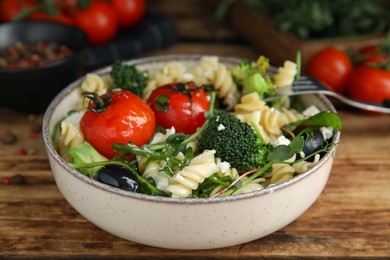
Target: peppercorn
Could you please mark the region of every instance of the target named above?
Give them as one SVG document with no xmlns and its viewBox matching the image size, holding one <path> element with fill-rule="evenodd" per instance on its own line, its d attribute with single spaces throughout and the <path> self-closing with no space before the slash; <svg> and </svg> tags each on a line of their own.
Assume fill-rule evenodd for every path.
<svg viewBox="0 0 390 260">
<path fill-rule="evenodd" d="M 10 131 L 5 131 L 0 137 L 0 139 L 3 144 L 10 145 L 15 143 L 19 140 L 18 139 L 15 133 L 14 133 Z"/>
</svg>

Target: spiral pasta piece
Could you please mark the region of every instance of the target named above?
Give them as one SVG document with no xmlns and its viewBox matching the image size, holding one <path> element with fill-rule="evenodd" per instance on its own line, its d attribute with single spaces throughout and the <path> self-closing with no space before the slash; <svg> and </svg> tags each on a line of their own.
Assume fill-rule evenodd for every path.
<svg viewBox="0 0 390 260">
<path fill-rule="evenodd" d="M 219 64 L 217 69 L 215 73 L 214 83 L 214 87 L 217 92 L 218 96 L 223 99 L 224 104 L 226 105 L 228 109 L 232 108 L 238 103 L 240 95 L 238 89 L 237 85 L 235 83 L 231 74 L 228 70 L 224 64 Z"/>
<path fill-rule="evenodd" d="M 278 72 L 273 76 L 274 82 L 277 88 L 285 88 L 291 86 L 294 80 L 297 73 L 297 64 L 291 61 L 285 61 L 283 65 L 283 66 L 278 68 Z"/>
<path fill-rule="evenodd" d="M 304 116 L 300 113 L 298 112 L 294 109 L 288 109 L 284 107 L 282 107 L 279 109 L 281 117 L 280 121 L 281 120 L 280 124 L 283 125 L 284 125 L 298 121 L 304 119 Z"/>
<path fill-rule="evenodd" d="M 155 69 L 148 70 L 148 74 L 149 80 L 147 85 L 143 91 L 143 95 L 144 99 L 148 99 L 153 91 L 158 87 L 167 84 L 175 82 L 189 81 L 193 80 L 194 76 L 187 72 L 187 68 L 181 63 L 177 61 L 171 61 L 166 63 L 163 67 Z"/>
<path fill-rule="evenodd" d="M 84 141 L 84 137 L 80 129 L 79 122 L 79 117 L 81 117 L 83 113 L 77 113 L 71 117 L 64 120 L 61 123 L 59 136 L 57 140 L 57 145 L 60 156 L 67 162 L 73 161 L 68 153 L 68 149 L 76 147 Z"/>
<path fill-rule="evenodd" d="M 295 169 L 291 165 L 283 163 L 276 163 L 272 165 L 272 169 L 271 174 L 270 184 L 276 184 L 292 179 L 295 172 Z"/>
<path fill-rule="evenodd" d="M 104 79 L 99 75 L 95 73 L 87 73 L 85 77 L 81 84 L 80 88 L 80 92 L 82 93 L 87 92 L 95 93 L 99 95 L 106 93 L 108 86 Z M 86 108 L 88 105 L 89 101 L 85 99 L 81 99 L 79 103 L 77 108 L 81 110 Z"/>
<path fill-rule="evenodd" d="M 100 95 L 105 93 L 107 89 L 107 88 L 103 79 L 100 75 L 93 73 L 88 73 L 85 78 L 82 82 L 80 87 L 82 92 L 91 92 L 96 93 Z"/>
<path fill-rule="evenodd" d="M 216 71 L 218 67 L 219 61 L 218 57 L 214 56 L 204 56 L 206 57 L 202 57 L 199 63 L 199 65 L 191 69 L 191 73 L 193 74 L 195 78 L 194 79 L 195 83 L 200 85 L 212 83 Z"/>
<path fill-rule="evenodd" d="M 317 154 L 314 157 L 314 158 L 313 162 L 303 161 L 293 164 L 293 167 L 296 173 L 300 174 L 310 169 L 319 162 L 320 156 L 321 155 Z"/>
<path fill-rule="evenodd" d="M 261 100 L 259 96 L 256 92 L 252 92 L 241 97 L 241 99 L 239 103 L 235 105 L 234 109 L 235 113 L 240 114 L 244 114 L 249 113 L 260 110 L 267 104 L 262 100 Z"/>
<path fill-rule="evenodd" d="M 261 112 L 259 111 L 253 111 L 255 112 L 244 114 L 236 114 L 236 117 L 243 122 L 244 122 L 250 125 L 254 124 L 260 133 L 265 143 L 269 143 L 274 140 L 276 139 L 276 137 L 268 134 L 263 127 L 260 122 L 261 122 Z"/>
<path fill-rule="evenodd" d="M 188 166 L 185 167 L 180 171 L 176 173 L 171 177 L 169 186 L 165 190 L 172 193 L 172 197 L 181 198 L 185 198 L 189 196 L 192 192 L 194 190 L 198 188 L 199 184 L 216 172 L 218 172 L 219 169 L 215 162 L 215 150 L 205 150 L 204 152 L 198 155 L 191 160 Z"/>
<path fill-rule="evenodd" d="M 257 178 L 245 185 L 236 190 L 232 195 L 235 195 L 244 194 L 258 190 L 260 190 L 264 188 L 260 183 L 264 182 L 266 180 L 263 178 Z"/>
</svg>

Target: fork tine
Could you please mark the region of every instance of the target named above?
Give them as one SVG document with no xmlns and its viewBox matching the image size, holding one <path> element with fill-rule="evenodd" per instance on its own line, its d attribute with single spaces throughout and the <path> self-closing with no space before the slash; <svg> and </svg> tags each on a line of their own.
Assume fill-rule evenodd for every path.
<svg viewBox="0 0 390 260">
<path fill-rule="evenodd" d="M 313 79 L 308 77 L 302 77 L 298 80 L 294 81 L 292 85 L 292 89 L 296 91 L 299 90 L 322 90 L 326 88 L 320 84 L 320 83 Z"/>
</svg>

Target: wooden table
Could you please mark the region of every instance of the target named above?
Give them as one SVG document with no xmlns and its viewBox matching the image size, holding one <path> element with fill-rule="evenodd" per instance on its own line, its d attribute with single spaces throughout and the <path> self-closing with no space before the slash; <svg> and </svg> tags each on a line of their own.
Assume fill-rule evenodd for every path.
<svg viewBox="0 0 390 260">
<path fill-rule="evenodd" d="M 34 258 L 61 259 L 181 259 L 260 259 L 306 258 L 311 259 L 390 259 L 390 119 L 388 115 L 374 115 L 355 110 L 339 107 L 344 126 L 334 165 L 329 181 L 320 197 L 310 209 L 290 225 L 264 238 L 240 245 L 221 249 L 198 251 L 167 250 L 145 246 L 116 237 L 101 230 L 79 215 L 64 199 L 58 190 L 52 176 L 41 136 L 36 129 L 42 121 L 42 114 L 34 115 L 22 114 L 2 108 L 0 110 L 0 134 L 9 131 L 14 132 L 18 139 L 14 144 L 0 144 L 0 259 L 13 258 L 17 259 Z M 259 54 L 227 27 L 212 22 L 211 15 L 196 1 L 188 1 L 189 8 L 181 8 L 169 1 L 150 1 L 152 7 L 169 13 L 177 20 L 180 38 L 178 43 L 167 49 L 140 55 L 146 56 L 175 53 L 199 53 L 256 58 Z M 197 28 L 199 32 L 195 36 L 188 33 L 191 28 Z"/>
</svg>

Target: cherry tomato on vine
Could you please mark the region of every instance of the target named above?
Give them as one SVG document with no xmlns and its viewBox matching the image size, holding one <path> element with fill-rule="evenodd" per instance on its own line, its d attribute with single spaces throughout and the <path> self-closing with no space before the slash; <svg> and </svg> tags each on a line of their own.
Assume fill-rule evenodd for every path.
<svg viewBox="0 0 390 260">
<path fill-rule="evenodd" d="M 198 127 L 202 126 L 206 119 L 203 113 L 208 110 L 210 106 L 210 103 L 206 91 L 200 87 L 191 82 L 186 83 L 174 83 L 162 86 L 154 90 L 148 100 L 148 102 L 155 114 L 156 118 L 157 124 L 167 129 L 173 126 L 176 130 L 178 132 L 189 134 L 195 133 Z"/>
<path fill-rule="evenodd" d="M 348 95 L 355 99 L 362 101 L 369 102 L 382 102 L 386 99 L 390 99 L 390 70 L 384 70 L 369 66 L 358 66 L 353 72 L 349 81 L 347 89 Z"/>
<path fill-rule="evenodd" d="M 112 0 L 111 3 L 114 7 L 118 21 L 118 23 L 119 27 L 123 28 L 127 28 L 132 26 L 139 22 L 143 17 L 145 13 L 146 7 L 146 5 L 145 0 Z"/>
<path fill-rule="evenodd" d="M 136 95 L 128 91 L 121 90 L 119 91 L 112 91 L 100 97 L 100 101 L 104 101 L 101 106 L 96 100 L 98 96 L 93 94 L 88 96 L 93 101 L 92 104 L 82 118 L 80 124 L 81 129 L 84 135 L 85 140 L 91 144 L 100 153 L 109 159 L 118 154 L 112 148 L 113 143 L 123 143 L 127 144 L 130 141 L 139 146 L 146 144 L 154 134 L 156 124 L 154 114 L 152 110 L 145 101 Z"/>
<path fill-rule="evenodd" d="M 380 51 L 379 46 L 375 45 L 368 45 L 370 46 L 365 46 L 359 49 L 358 52 L 359 56 L 361 56 L 362 60 L 357 64 L 362 65 L 371 65 L 380 63 L 384 64 L 385 63 L 387 59 L 387 55 L 384 54 Z"/>
<path fill-rule="evenodd" d="M 341 94 L 345 92 L 345 88 L 353 69 L 353 66 L 347 54 L 342 51 L 332 47 L 328 47 L 321 50 L 312 57 L 309 61 L 307 68 L 307 75 L 312 77 L 318 80 L 323 83 L 331 89 L 336 92 L 341 93 Z"/>
<path fill-rule="evenodd" d="M 111 40 L 115 35 L 117 31 L 117 20 L 115 11 L 112 5 L 104 2 L 96 1 L 92 1 L 90 6 L 84 9 L 79 10 L 73 13 L 72 17 L 75 21 L 75 25 L 82 29 L 86 33 L 90 43 L 94 45 L 102 44 L 107 42 Z"/>
</svg>

